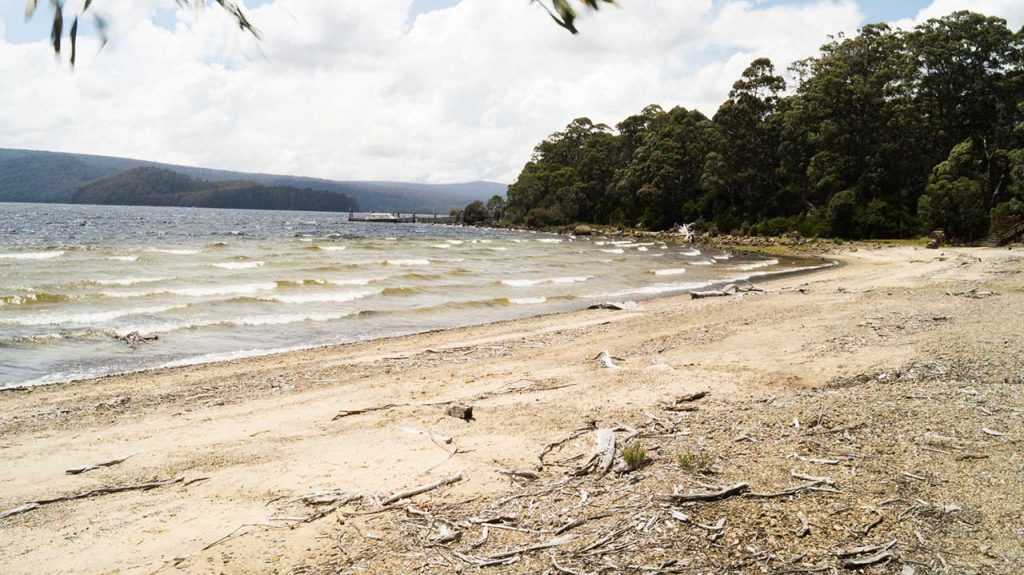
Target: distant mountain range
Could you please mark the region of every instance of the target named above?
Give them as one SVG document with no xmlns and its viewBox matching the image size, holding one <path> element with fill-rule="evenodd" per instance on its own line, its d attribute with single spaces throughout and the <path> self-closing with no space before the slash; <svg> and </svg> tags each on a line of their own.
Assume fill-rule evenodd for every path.
<svg viewBox="0 0 1024 575">
<path fill-rule="evenodd" d="M 82 204 L 164 206 L 280 210 L 321 211 L 345 212 L 358 210 L 358 203 L 346 194 L 282 186 L 268 186 L 246 181 L 232 181 L 210 182 L 162 168 L 140 167 L 85 185 L 72 195 L 68 202 Z"/>
<path fill-rule="evenodd" d="M 507 185 L 491 182 L 475 182 L 439 185 L 380 181 L 338 181 L 304 177 L 248 173 L 200 168 L 114 157 L 0 148 L 0 202 L 71 203 L 114 203 L 134 205 L 173 205 L 270 209 L 313 209 L 379 211 L 414 213 L 446 213 L 476 200 L 486 200 L 494 195 L 505 195 Z M 159 193 L 145 187 L 148 185 L 166 186 Z M 168 173 L 188 177 L 179 180 Z M 340 203 L 329 195 L 340 195 Z M 140 168 L 155 169 L 151 171 L 136 171 Z"/>
</svg>

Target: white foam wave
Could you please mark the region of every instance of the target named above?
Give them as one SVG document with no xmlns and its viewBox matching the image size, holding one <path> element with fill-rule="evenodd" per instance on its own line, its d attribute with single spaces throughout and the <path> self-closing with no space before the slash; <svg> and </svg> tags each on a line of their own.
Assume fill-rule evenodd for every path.
<svg viewBox="0 0 1024 575">
<path fill-rule="evenodd" d="M 192 255 L 200 253 L 200 250 L 190 249 L 165 249 L 151 248 L 146 251 L 154 253 L 161 253 L 175 255 Z"/>
<path fill-rule="evenodd" d="M 614 254 L 624 254 L 624 250 L 619 248 L 615 248 L 617 249 L 601 249 L 600 251 L 605 253 Z"/>
<path fill-rule="evenodd" d="M 352 316 L 354 312 L 346 312 L 342 313 L 308 314 L 285 314 L 201 320 L 189 320 L 153 325 L 124 326 L 114 331 L 116 335 L 123 336 L 133 332 L 137 332 L 144 336 L 167 333 L 182 330 L 216 326 L 233 327 L 251 327 L 285 325 L 306 322 L 321 322 L 337 320 Z"/>
<path fill-rule="evenodd" d="M 737 266 L 734 269 L 742 271 L 749 271 L 780 264 L 779 260 L 775 259 L 766 260 Z"/>
<path fill-rule="evenodd" d="M 58 258 L 64 255 L 65 251 L 51 251 L 47 252 L 34 252 L 12 253 L 0 253 L 0 259 L 29 260 L 45 260 Z"/>
<path fill-rule="evenodd" d="M 318 249 L 322 251 L 327 251 L 331 252 L 336 251 L 343 251 L 347 249 L 347 246 L 318 246 Z"/>
<path fill-rule="evenodd" d="M 504 251 L 508 251 L 508 248 L 504 247 L 489 247 L 488 249 L 492 251 L 502 252 Z"/>
<path fill-rule="evenodd" d="M 397 259 L 395 260 L 385 260 L 383 265 L 402 266 L 425 266 L 431 263 L 429 259 Z"/>
<path fill-rule="evenodd" d="M 543 243 L 562 243 L 563 241 L 562 239 L 550 238 L 545 238 L 541 239 L 537 239 L 536 241 Z"/>
<path fill-rule="evenodd" d="M 688 271 L 684 268 L 675 268 L 671 269 L 665 269 L 651 270 L 654 275 L 662 276 L 681 275 L 686 273 Z"/>
<path fill-rule="evenodd" d="M 680 292 L 703 288 L 711 285 L 711 282 L 693 282 L 689 283 L 658 284 L 611 293 L 597 294 L 593 294 L 585 297 L 598 298 L 616 298 L 634 295 L 639 295 L 656 296 L 676 292 Z"/>
<path fill-rule="evenodd" d="M 529 298 L 509 298 L 510 303 L 517 305 L 533 305 L 545 303 L 548 299 L 545 297 L 533 297 Z"/>
<path fill-rule="evenodd" d="M 236 262 L 216 263 L 210 264 L 213 267 L 229 270 L 235 270 L 254 269 L 263 266 L 266 262 L 258 261 L 251 262 Z"/>
<path fill-rule="evenodd" d="M 529 279 L 519 279 L 501 280 L 501 284 L 512 287 L 530 287 L 538 285 L 550 283 L 555 284 L 563 284 L 582 283 L 594 279 L 594 276 L 577 276 L 573 277 L 561 277 L 551 278 Z"/>
<path fill-rule="evenodd" d="M 681 255 L 685 257 L 691 257 L 700 256 L 702 252 L 700 250 L 693 248 L 691 248 L 691 249 L 685 252 L 680 252 L 680 256 Z"/>
<path fill-rule="evenodd" d="M 129 262 L 133 262 L 138 260 L 138 256 L 110 256 L 105 259 L 119 261 Z"/>
<path fill-rule="evenodd" d="M 701 260 L 699 261 L 686 262 L 690 265 L 697 266 L 709 266 L 714 264 L 715 262 L 712 260 Z"/>
<path fill-rule="evenodd" d="M 41 314 L 24 317 L 0 318 L 0 324 L 8 324 L 26 326 L 59 325 L 72 324 L 92 324 L 106 322 L 123 317 L 139 315 L 154 315 L 176 310 L 185 309 L 185 305 L 164 306 L 129 308 L 103 312 L 79 313 L 62 314 L 58 313 Z"/>
<path fill-rule="evenodd" d="M 713 259 L 721 261 L 727 260 L 731 259 L 732 256 L 729 254 L 722 254 L 724 255 L 719 255 L 713 256 Z"/>
<path fill-rule="evenodd" d="M 453 245 L 445 243 L 447 244 L 432 244 L 431 247 L 439 249 L 448 249 L 452 247 L 452 246 Z"/>
<path fill-rule="evenodd" d="M 93 280 L 92 283 L 103 286 L 126 286 L 164 281 L 169 280 L 173 278 L 161 277 L 153 277 L 151 278 L 133 278 L 105 279 Z"/>
<path fill-rule="evenodd" d="M 219 286 L 203 286 L 154 290 L 126 291 L 105 291 L 100 294 L 106 297 L 119 298 L 137 298 L 158 295 L 176 295 L 189 297 L 234 296 L 253 295 L 263 291 L 276 290 L 277 284 L 273 282 L 264 282 L 251 284 Z"/>
<path fill-rule="evenodd" d="M 381 291 L 367 291 L 342 292 L 330 293 L 319 293 L 288 295 L 279 295 L 262 298 L 265 301 L 272 301 L 289 304 L 324 303 L 339 303 L 353 301 L 381 293 Z"/>
<path fill-rule="evenodd" d="M 454 245 L 461 245 L 465 242 L 462 240 L 447 240 L 447 243 Z"/>
<path fill-rule="evenodd" d="M 338 286 L 365 286 L 376 282 L 383 281 L 387 278 L 381 277 L 376 277 L 374 278 L 360 278 L 340 280 L 327 280 L 327 283 Z"/>
</svg>

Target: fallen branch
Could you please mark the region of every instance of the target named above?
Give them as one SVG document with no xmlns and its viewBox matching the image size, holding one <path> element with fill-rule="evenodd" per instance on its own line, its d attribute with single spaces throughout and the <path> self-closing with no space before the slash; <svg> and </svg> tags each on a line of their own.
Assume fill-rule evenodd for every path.
<svg viewBox="0 0 1024 575">
<path fill-rule="evenodd" d="M 541 477 L 536 473 L 527 471 L 513 470 L 499 470 L 498 473 L 508 476 L 515 479 L 522 479 L 530 481 L 538 480 Z"/>
<path fill-rule="evenodd" d="M 539 460 L 542 467 L 545 463 L 543 458 L 554 449 L 570 441 L 579 437 L 592 429 L 594 429 L 591 427 L 574 430 L 569 436 L 561 440 L 556 441 L 546 445 L 539 455 Z"/>
<path fill-rule="evenodd" d="M 78 475 L 89 471 L 106 467 L 110 467 L 122 463 L 135 455 L 133 454 L 124 457 L 89 465 L 77 467 L 66 470 L 66 473 L 72 475 Z"/>
<path fill-rule="evenodd" d="M 701 493 L 691 493 L 687 494 L 677 493 L 665 496 L 658 496 L 657 499 L 677 504 L 681 503 L 698 502 L 712 502 L 743 494 L 749 491 L 749 484 L 744 482 L 716 491 Z"/>
<path fill-rule="evenodd" d="M 830 487 L 822 487 L 823 482 L 812 482 L 807 484 L 791 487 L 780 492 L 768 493 L 745 493 L 746 497 L 766 499 L 769 498 L 777 498 L 790 496 L 809 491 L 832 493 L 842 493 L 838 490 Z"/>
<path fill-rule="evenodd" d="M 444 478 L 433 483 L 403 491 L 397 492 L 382 501 L 380 506 L 386 506 L 401 500 L 416 496 L 462 480 L 462 474 L 459 472 L 452 476 Z"/>
<path fill-rule="evenodd" d="M 366 408 L 353 410 L 345 410 L 340 412 L 331 419 L 333 420 L 338 420 L 347 417 L 370 412 L 385 410 L 401 406 L 397 404 L 386 404 L 379 406 Z"/>
<path fill-rule="evenodd" d="M 146 491 L 156 488 L 168 486 L 184 482 L 184 476 L 171 479 L 161 480 L 147 483 L 100 488 L 77 494 L 66 495 L 50 499 L 37 500 L 0 513 L 0 519 L 6 518 L 37 509 L 41 507 L 55 503 L 89 498 L 104 495 L 135 491 Z"/>
</svg>

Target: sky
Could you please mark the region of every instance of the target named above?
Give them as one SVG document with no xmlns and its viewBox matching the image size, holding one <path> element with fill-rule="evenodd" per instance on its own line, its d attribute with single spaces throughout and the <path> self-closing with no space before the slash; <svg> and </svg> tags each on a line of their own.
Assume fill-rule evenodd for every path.
<svg viewBox="0 0 1024 575">
<path fill-rule="evenodd" d="M 580 17 L 578 37 L 565 32 L 528 0 L 245 0 L 250 18 L 263 34 L 259 41 L 239 31 L 219 9 L 175 11 L 172 0 L 94 0 L 91 9 L 110 20 L 110 43 L 101 50 L 91 26 L 83 26 L 76 69 L 55 57 L 48 44 L 49 4 L 26 24 L 23 0 L 3 0 L 0 5 L 0 146 L 99 154 L 225 169 L 352 180 L 365 179 L 442 183 L 481 180 L 512 182 L 538 142 L 581 115 L 612 125 L 647 105 L 684 106 L 712 115 L 744 68 L 757 57 L 770 57 L 779 69 L 808 56 L 837 31 L 851 34 L 866 23 L 883 21 L 904 27 L 963 8 L 1003 17 L 1015 30 L 1024 25 L 1024 1 L 1010 0 L 618 0 L 617 5 Z M 65 0 L 70 11 L 85 0 Z"/>
</svg>

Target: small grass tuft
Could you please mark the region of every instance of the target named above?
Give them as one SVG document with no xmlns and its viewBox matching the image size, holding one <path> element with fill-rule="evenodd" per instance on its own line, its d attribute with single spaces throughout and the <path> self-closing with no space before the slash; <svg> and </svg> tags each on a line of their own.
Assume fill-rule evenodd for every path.
<svg viewBox="0 0 1024 575">
<path fill-rule="evenodd" d="M 623 460 L 630 471 L 636 471 L 647 465 L 650 461 L 645 446 L 640 442 L 631 442 L 623 448 L 622 453 Z"/>
<path fill-rule="evenodd" d="M 711 454 L 703 450 L 696 452 L 687 452 L 679 455 L 677 459 L 678 463 L 682 469 L 688 472 L 694 472 L 703 473 L 710 470 L 713 458 Z"/>
</svg>

